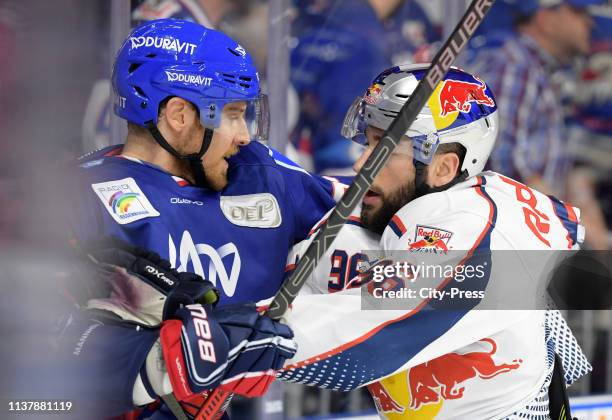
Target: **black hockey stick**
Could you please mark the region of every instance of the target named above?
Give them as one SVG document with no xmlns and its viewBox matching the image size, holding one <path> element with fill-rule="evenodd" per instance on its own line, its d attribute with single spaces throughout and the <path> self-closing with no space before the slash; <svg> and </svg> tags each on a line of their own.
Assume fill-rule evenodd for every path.
<svg viewBox="0 0 612 420">
<path fill-rule="evenodd" d="M 283 284 L 273 300 L 266 314 L 273 319 L 280 319 L 314 270 L 319 260 L 331 245 L 345 222 L 371 186 L 375 177 L 386 163 L 401 138 L 412 124 L 438 84 L 444 77 L 454 61 L 483 19 L 495 0 L 473 0 L 469 7 L 449 38 L 434 57 L 427 72 L 390 126 L 385 132 L 382 139 L 371 153 L 351 185 L 299 261 L 294 272 Z M 214 420 L 221 416 L 227 405 L 232 394 L 216 388 L 209 396 L 196 417 L 197 420 Z"/>
</svg>

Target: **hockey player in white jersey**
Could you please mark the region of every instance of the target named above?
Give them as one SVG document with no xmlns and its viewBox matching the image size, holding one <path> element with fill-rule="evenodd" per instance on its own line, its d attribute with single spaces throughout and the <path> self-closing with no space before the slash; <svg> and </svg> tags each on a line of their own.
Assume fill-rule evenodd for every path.
<svg viewBox="0 0 612 420">
<path fill-rule="evenodd" d="M 550 380 L 559 380 L 562 371 L 568 384 L 589 372 L 590 366 L 558 311 L 528 310 L 541 307 L 536 300 L 542 284 L 536 284 L 550 268 L 546 259 L 564 250 L 577 249 L 582 239 L 579 210 L 495 172 L 482 172 L 494 144 L 498 129 L 497 110 L 493 95 L 482 80 L 454 68 L 439 85 L 364 197 L 361 209 L 350 218 L 286 317 L 300 346 L 297 354 L 284 368 L 282 379 L 335 389 L 348 390 L 367 385 L 382 418 L 496 419 L 509 418 L 545 419 L 563 409 L 564 393 L 549 396 Z M 388 276 L 378 283 L 372 280 L 376 267 L 391 265 L 388 261 L 374 261 L 362 251 L 379 249 L 385 251 L 401 250 L 405 260 L 416 266 L 427 256 L 461 255 L 455 268 L 483 263 L 482 295 L 471 303 L 449 308 L 427 295 L 411 308 L 387 310 L 362 310 L 364 288 L 374 295 L 416 286 L 410 277 Z M 347 113 L 342 134 L 366 146 L 354 169 L 359 170 L 428 68 L 424 65 L 391 68 L 380 74 Z M 490 291 L 514 293 L 525 303 L 516 307 L 497 305 L 502 310 L 483 310 Z M 434 288 L 439 291 L 464 290 L 474 285 L 453 275 L 439 278 Z M 307 241 L 295 247 L 289 259 L 288 270 L 308 245 Z M 511 269 L 500 260 L 510 255 L 521 262 Z M 536 264 L 526 260 L 535 255 L 539 258 Z M 554 376 L 555 352 L 559 356 Z"/>
</svg>

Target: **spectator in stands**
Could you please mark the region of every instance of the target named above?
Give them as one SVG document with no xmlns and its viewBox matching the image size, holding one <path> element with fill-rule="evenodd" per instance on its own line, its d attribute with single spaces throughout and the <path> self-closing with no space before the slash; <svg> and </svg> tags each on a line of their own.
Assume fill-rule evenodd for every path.
<svg viewBox="0 0 612 420">
<path fill-rule="evenodd" d="M 587 188 L 570 184 L 573 161 L 570 151 L 568 130 L 566 126 L 562 93 L 563 81 L 562 68 L 571 64 L 574 58 L 584 55 L 589 51 L 592 22 L 587 6 L 601 3 L 601 0 L 526 0 L 511 2 L 513 6 L 515 31 L 509 34 L 503 43 L 495 48 L 483 48 L 471 58 L 472 62 L 467 65 L 474 73 L 482 75 L 496 95 L 502 124 L 497 144 L 489 162 L 490 168 L 521 181 L 543 192 L 565 198 L 583 210 L 582 218 L 587 230 L 587 241 L 593 249 L 607 249 L 607 231 L 600 208 Z"/>
<path fill-rule="evenodd" d="M 299 94 L 301 109 L 297 125 L 292 134 L 292 144 L 311 159 L 312 164 L 300 158 L 301 165 L 320 173 L 352 173 L 351 167 L 360 153 L 341 137 L 340 131 L 345 111 L 356 97 L 362 93 L 360 87 L 365 85 L 383 68 L 396 64 L 427 61 L 428 44 L 438 39 L 438 34 L 418 2 L 414 0 L 297 0 L 298 17 L 292 26 L 297 43 L 291 54 L 291 81 Z"/>
<path fill-rule="evenodd" d="M 595 23 L 592 35 L 591 48 L 584 67 L 581 70 L 572 103 L 572 132 L 573 150 L 577 151 L 576 155 L 577 163 L 581 165 L 582 178 L 593 179 L 597 182 L 590 183 L 595 187 L 592 196 L 596 194 L 601 205 L 608 225 L 612 224 L 612 1 L 605 5 L 591 9 Z"/>
</svg>

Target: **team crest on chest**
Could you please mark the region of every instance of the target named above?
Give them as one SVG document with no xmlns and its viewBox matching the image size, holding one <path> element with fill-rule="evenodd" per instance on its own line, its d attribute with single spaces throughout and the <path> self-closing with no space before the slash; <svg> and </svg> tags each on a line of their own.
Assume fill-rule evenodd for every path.
<svg viewBox="0 0 612 420">
<path fill-rule="evenodd" d="M 130 177 L 119 180 L 93 184 L 91 185 L 93 190 L 102 202 L 104 207 L 115 221 L 120 224 L 126 224 L 149 217 L 158 217 L 160 214 L 153 206 L 139 187 L 134 179 Z"/>
<path fill-rule="evenodd" d="M 453 234 L 451 231 L 446 230 L 430 226 L 420 225 L 416 225 L 415 236 L 413 241 L 409 243 L 408 248 L 411 251 L 421 252 L 444 253 L 448 252 L 448 244 Z"/>
<path fill-rule="evenodd" d="M 252 194 L 236 196 L 221 196 L 220 201 L 221 210 L 226 218 L 232 223 L 239 226 L 262 228 L 274 228 L 280 226 L 282 218 L 280 207 L 274 195 L 267 193 L 261 193 L 257 194 Z"/>
</svg>

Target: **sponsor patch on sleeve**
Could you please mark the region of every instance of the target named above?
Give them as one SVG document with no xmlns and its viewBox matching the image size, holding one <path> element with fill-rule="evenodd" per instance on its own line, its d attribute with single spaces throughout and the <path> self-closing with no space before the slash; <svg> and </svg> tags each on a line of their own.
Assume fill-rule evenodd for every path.
<svg viewBox="0 0 612 420">
<path fill-rule="evenodd" d="M 106 209 L 116 222 L 123 225 L 139 220 L 150 217 L 156 217 L 161 214 L 155 209 L 139 187 L 134 179 L 130 177 L 124 179 L 92 184 L 92 189 L 100 199 Z"/>
<path fill-rule="evenodd" d="M 414 251 L 438 253 L 439 252 L 444 253 L 448 252 L 448 244 L 453 234 L 451 231 L 446 230 L 435 227 L 422 225 L 416 225 L 414 240 L 409 243 L 408 249 Z"/>
</svg>

